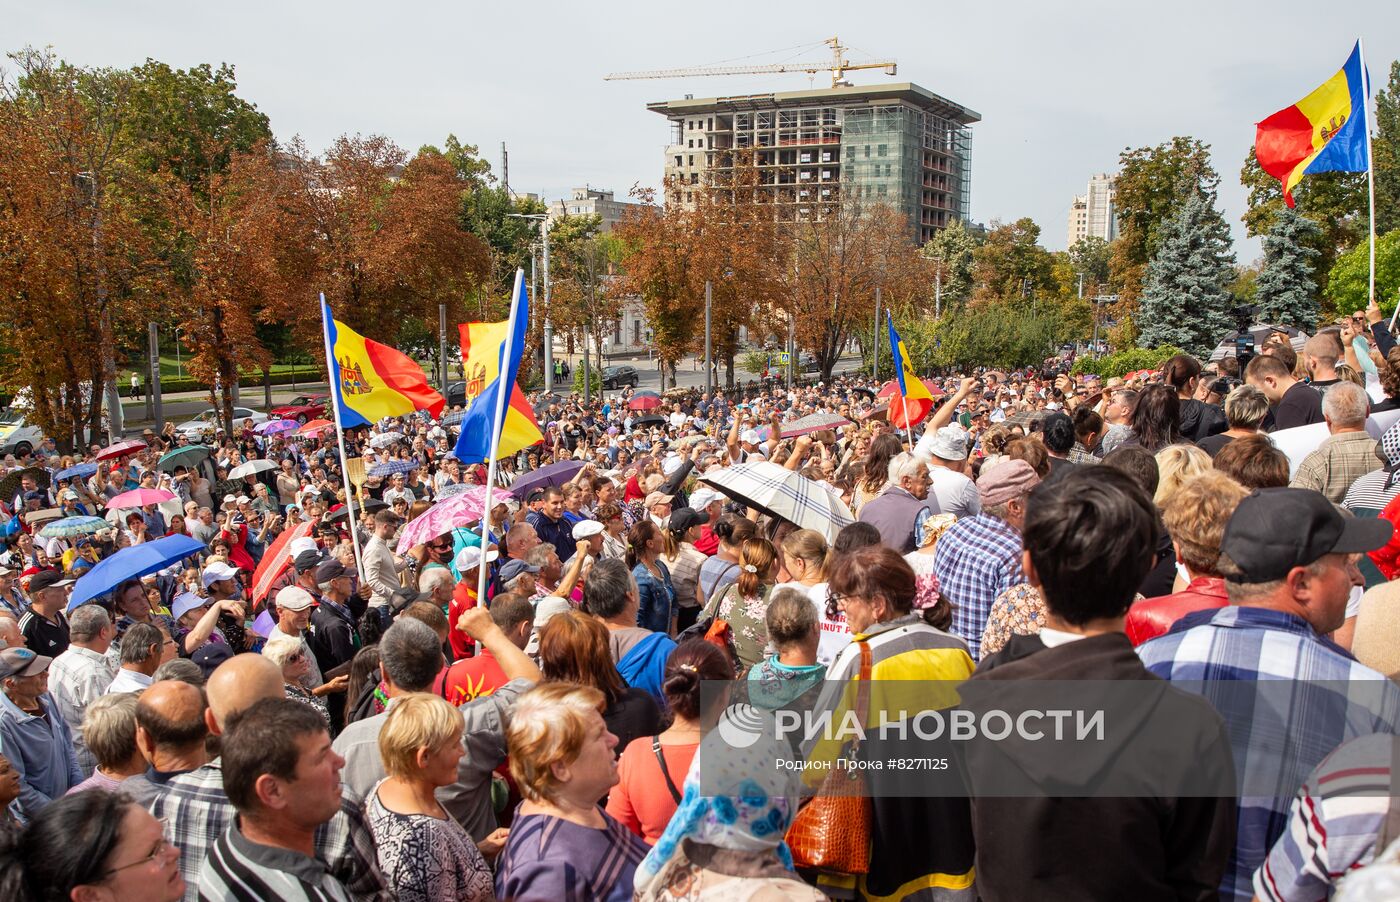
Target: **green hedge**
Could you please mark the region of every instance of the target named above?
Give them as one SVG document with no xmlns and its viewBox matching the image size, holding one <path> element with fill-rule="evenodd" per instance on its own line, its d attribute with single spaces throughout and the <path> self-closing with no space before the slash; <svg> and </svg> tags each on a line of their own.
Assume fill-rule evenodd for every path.
<svg viewBox="0 0 1400 902">
<path fill-rule="evenodd" d="M 1171 345 L 1152 349 L 1134 348 L 1097 358 L 1080 357 L 1071 371 L 1076 375 L 1093 373 L 1103 377 L 1120 377 L 1128 373 L 1145 369 L 1154 370 L 1160 368 L 1165 361 L 1184 352 Z"/>
<path fill-rule="evenodd" d="M 306 370 L 299 370 L 294 373 L 290 372 L 272 373 L 269 378 L 270 383 L 275 386 L 292 384 L 305 385 L 321 382 L 321 376 L 318 370 L 309 366 Z M 206 391 L 211 387 L 207 384 L 188 377 L 186 378 L 162 378 L 161 383 L 162 393 Z M 264 384 L 261 374 L 244 374 L 240 384 L 243 391 L 261 388 Z M 120 393 L 123 397 L 131 397 L 133 393 L 128 382 L 119 385 Z M 149 390 L 150 386 L 143 381 L 141 389 L 142 395 Z"/>
</svg>

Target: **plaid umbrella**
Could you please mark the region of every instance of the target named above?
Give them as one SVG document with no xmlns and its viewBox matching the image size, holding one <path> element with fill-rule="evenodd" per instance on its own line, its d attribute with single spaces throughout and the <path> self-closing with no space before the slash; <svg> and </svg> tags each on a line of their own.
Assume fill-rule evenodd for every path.
<svg viewBox="0 0 1400 902">
<path fill-rule="evenodd" d="M 386 477 L 398 473 L 407 474 L 421 465 L 415 460 L 402 460 L 396 459 L 379 463 L 369 468 L 367 472 L 370 477 Z"/>
<path fill-rule="evenodd" d="M 477 487 L 466 483 L 445 484 L 436 494 L 437 499 L 441 501 L 461 494 Z"/>
<path fill-rule="evenodd" d="M 788 520 L 803 528 L 814 529 L 832 542 L 841 528 L 855 521 L 852 513 L 838 497 L 821 486 L 795 472 L 767 461 L 713 470 L 698 478 L 733 500 L 771 515 Z"/>
<path fill-rule="evenodd" d="M 110 528 L 112 524 L 102 518 L 87 516 L 73 516 L 49 522 L 39 530 L 38 535 L 43 538 L 55 538 L 64 539 L 92 535 L 103 529 Z"/>
<path fill-rule="evenodd" d="M 441 426 L 446 427 L 459 425 L 468 411 L 464 409 L 452 411 L 446 414 L 438 421 Z"/>
<path fill-rule="evenodd" d="M 38 467 L 28 467 L 12 471 L 0 481 L 0 498 L 7 504 L 21 488 L 21 479 L 27 475 L 33 477 L 40 489 L 48 488 L 51 483 L 51 478 L 48 470 Z"/>
<path fill-rule="evenodd" d="M 369 444 L 372 448 L 379 449 L 388 447 L 404 439 L 403 433 L 397 432 L 386 432 L 374 436 L 370 439 Z"/>
<path fill-rule="evenodd" d="M 1020 426 L 1027 431 L 1031 431 L 1034 424 L 1045 419 L 1054 411 L 1029 409 L 1016 411 L 1006 416 L 1002 424 L 1008 426 Z"/>
<path fill-rule="evenodd" d="M 834 429 L 852 423 L 849 419 L 838 414 L 816 413 L 798 419 L 781 424 L 781 430 L 780 437 L 786 439 L 825 430 Z"/>
</svg>

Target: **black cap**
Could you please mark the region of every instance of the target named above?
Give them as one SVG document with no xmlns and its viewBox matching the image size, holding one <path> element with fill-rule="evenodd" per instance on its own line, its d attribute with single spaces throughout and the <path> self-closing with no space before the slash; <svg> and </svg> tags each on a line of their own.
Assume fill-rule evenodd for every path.
<svg viewBox="0 0 1400 902">
<path fill-rule="evenodd" d="M 396 614 L 400 612 L 413 603 L 428 597 L 429 593 L 420 592 L 410 587 L 400 587 L 391 595 L 389 605 L 391 610 Z"/>
<path fill-rule="evenodd" d="M 73 580 L 65 578 L 61 572 L 51 569 L 41 571 L 30 578 L 29 587 L 30 593 L 57 586 L 66 586 L 71 584 Z"/>
<path fill-rule="evenodd" d="M 315 578 L 317 583 L 325 583 L 347 574 L 347 569 L 339 560 L 332 558 L 322 562 L 316 567 Z"/>
<path fill-rule="evenodd" d="M 323 558 L 319 550 L 307 550 L 298 554 L 294 560 L 294 567 L 298 573 L 306 572 L 315 568 L 322 562 Z"/>
<path fill-rule="evenodd" d="M 709 517 L 691 508 L 686 507 L 673 510 L 668 521 L 668 529 L 673 533 L 682 533 L 693 527 L 708 523 Z"/>
<path fill-rule="evenodd" d="M 227 644 L 219 642 L 209 642 L 195 651 L 191 656 L 191 661 L 199 667 L 206 680 L 210 677 L 218 666 L 235 655 L 232 650 Z"/>
<path fill-rule="evenodd" d="M 1227 577 L 1231 582 L 1252 584 L 1281 580 L 1295 567 L 1310 565 L 1328 553 L 1363 553 L 1383 547 L 1392 537 L 1393 525 L 1385 519 L 1344 517 L 1325 496 L 1313 490 L 1293 488 L 1267 488 L 1254 491 L 1240 502 L 1227 524 L 1220 549 L 1240 571 L 1240 575 Z"/>
</svg>

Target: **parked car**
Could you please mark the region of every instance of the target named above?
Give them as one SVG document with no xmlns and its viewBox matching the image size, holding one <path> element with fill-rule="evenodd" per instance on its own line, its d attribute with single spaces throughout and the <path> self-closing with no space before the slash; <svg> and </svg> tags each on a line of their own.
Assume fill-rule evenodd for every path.
<svg viewBox="0 0 1400 902">
<path fill-rule="evenodd" d="M 303 424 L 310 420 L 326 417 L 328 395 L 323 393 L 305 395 L 297 397 L 287 404 L 272 408 L 269 413 L 269 417 L 273 419 L 287 419 L 296 421 Z"/>
<path fill-rule="evenodd" d="M 43 442 L 44 436 L 38 427 L 30 424 L 26 421 L 23 412 L 12 406 L 0 411 L 0 455 L 14 454 L 20 456 L 32 452 L 33 448 Z"/>
<path fill-rule="evenodd" d="M 176 426 L 177 431 L 185 435 L 192 440 L 206 440 L 212 438 L 221 425 L 221 416 L 219 411 L 214 408 L 209 408 L 190 420 Z M 245 407 L 234 407 L 233 412 L 233 420 L 236 428 L 243 420 L 251 420 L 255 425 L 269 420 L 268 415 Z"/>
<path fill-rule="evenodd" d="M 639 374 L 636 368 L 630 365 L 616 365 L 605 368 L 601 373 L 602 388 L 607 389 L 616 389 L 626 386 L 636 387 L 639 383 Z"/>
</svg>

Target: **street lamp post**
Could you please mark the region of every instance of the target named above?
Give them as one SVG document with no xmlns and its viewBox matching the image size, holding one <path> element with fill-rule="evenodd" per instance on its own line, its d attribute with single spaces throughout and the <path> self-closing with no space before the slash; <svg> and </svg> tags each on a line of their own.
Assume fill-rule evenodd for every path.
<svg viewBox="0 0 1400 902">
<path fill-rule="evenodd" d="M 553 332 L 550 317 L 551 285 L 549 267 L 550 263 L 547 214 L 506 214 L 511 217 L 539 221 L 543 249 L 542 273 L 544 284 L 544 320 L 543 327 L 544 365 L 544 384 L 546 393 L 553 392 L 553 350 L 552 346 Z"/>
</svg>

